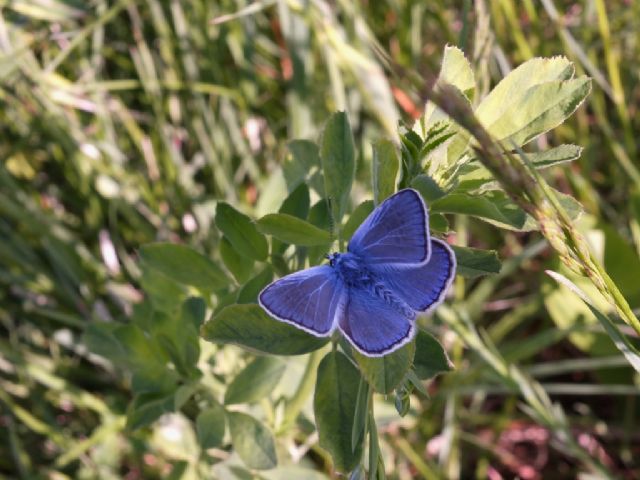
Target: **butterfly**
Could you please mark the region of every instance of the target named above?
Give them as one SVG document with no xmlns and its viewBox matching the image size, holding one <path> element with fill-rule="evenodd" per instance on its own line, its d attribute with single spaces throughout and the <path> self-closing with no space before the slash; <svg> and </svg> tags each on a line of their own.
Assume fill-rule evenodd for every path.
<svg viewBox="0 0 640 480">
<path fill-rule="evenodd" d="M 443 301 L 455 275 L 456 261 L 453 251 L 444 241 L 430 237 L 428 226 L 428 212 L 421 195 L 414 189 L 403 189 L 386 199 L 362 223 L 351 238 L 346 253 L 333 253 L 327 256 L 330 263 L 309 268 L 283 277 L 266 286 L 258 296 L 259 304 L 270 316 L 319 337 L 331 336 L 336 328 L 343 334 L 355 349 L 366 356 L 377 357 L 389 354 L 411 341 L 416 333 L 416 318 L 419 313 L 431 311 Z"/>
</svg>

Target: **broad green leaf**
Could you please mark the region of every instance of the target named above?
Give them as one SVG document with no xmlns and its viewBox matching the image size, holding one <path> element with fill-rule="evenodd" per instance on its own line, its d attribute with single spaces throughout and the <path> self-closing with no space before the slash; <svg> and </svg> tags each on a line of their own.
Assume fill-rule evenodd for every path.
<svg viewBox="0 0 640 480">
<path fill-rule="evenodd" d="M 349 241 L 357 229 L 374 209 L 374 203 L 370 200 L 368 200 L 363 202 L 353 211 L 344 225 L 342 231 L 343 240 Z"/>
<path fill-rule="evenodd" d="M 370 411 L 369 405 L 370 405 L 372 391 L 368 382 L 361 376 L 358 388 L 354 419 L 353 424 L 351 443 L 352 449 L 355 450 L 360 442 L 362 442 L 366 431 L 366 424 Z"/>
<path fill-rule="evenodd" d="M 223 236 L 220 243 L 220 255 L 226 268 L 233 274 L 238 283 L 245 283 L 253 270 L 254 260 L 238 253 L 231 244 L 227 238 Z"/>
<path fill-rule="evenodd" d="M 520 65 L 503 78 L 489 94 L 482 100 L 475 113 L 479 120 L 486 126 L 491 125 L 503 117 L 506 111 L 515 104 L 522 104 L 522 99 L 530 88 L 545 82 L 567 80 L 573 77 L 574 69 L 572 63 L 564 57 L 555 57 L 551 58 L 534 58 Z"/>
<path fill-rule="evenodd" d="M 304 220 L 308 217 L 310 205 L 310 197 L 309 190 L 306 184 L 302 183 L 294 190 L 290 194 L 283 202 L 279 210 L 279 213 L 291 215 Z"/>
<path fill-rule="evenodd" d="M 257 226 L 260 232 L 273 236 L 283 242 L 296 245 L 308 246 L 327 245 L 331 243 L 331 236 L 329 232 L 316 227 L 306 221 L 291 215 L 278 213 L 279 214 L 268 214 L 257 221 Z"/>
<path fill-rule="evenodd" d="M 307 353 L 316 350 L 328 342 L 328 338 L 319 338 L 311 335 L 291 325 L 274 319 L 267 315 L 260 306 L 252 304 L 232 305 L 226 307 L 211 320 L 204 324 L 201 330 L 201 335 L 204 339 L 216 343 L 229 344 L 235 344 L 255 351 L 277 355 L 297 355 Z"/>
<path fill-rule="evenodd" d="M 254 403 L 259 401 L 268 397 L 280 380 L 286 365 L 282 360 L 276 357 L 266 356 L 260 356 L 246 366 L 233 380 L 228 386 L 225 395 L 224 401 L 226 405 L 241 403 Z"/>
<path fill-rule="evenodd" d="M 561 145 L 544 151 L 536 152 L 526 152 L 526 157 L 536 169 L 543 169 L 569 162 L 578 159 L 582 152 L 582 147 L 570 144 Z M 459 177 L 460 185 L 455 189 L 458 191 L 470 191 L 480 188 L 487 189 L 487 183 L 495 181 L 492 175 L 479 161 L 474 161 L 465 166 L 465 170 Z M 499 187 L 496 181 L 492 189 L 498 189 Z"/>
<path fill-rule="evenodd" d="M 374 201 L 377 206 L 388 197 L 395 193 L 396 183 L 399 167 L 399 160 L 394 143 L 388 140 L 383 139 L 373 143 L 372 177 Z"/>
<path fill-rule="evenodd" d="M 411 187 L 417 190 L 421 195 L 427 204 L 428 205 L 446 195 L 446 194 L 431 177 L 425 174 L 420 174 L 413 179 L 411 183 Z"/>
<path fill-rule="evenodd" d="M 448 222 L 446 218 L 443 214 L 437 213 L 431 213 L 429 216 L 429 226 L 430 230 L 436 232 L 445 234 L 450 231 Z"/>
<path fill-rule="evenodd" d="M 526 225 L 527 215 L 502 192 L 495 191 L 480 195 L 458 194 L 456 193 L 448 195 L 436 201 L 431 204 L 431 212 L 464 214 L 476 217 L 494 224 L 503 228 L 520 231 L 533 229 L 535 227 Z"/>
<path fill-rule="evenodd" d="M 528 160 L 534 165 L 536 169 L 543 169 L 569 162 L 577 159 L 581 156 L 583 148 L 579 146 L 570 144 L 564 144 L 557 147 L 551 148 L 543 151 L 526 153 Z"/>
<path fill-rule="evenodd" d="M 224 202 L 221 202 L 217 204 L 215 222 L 218 228 L 227 238 L 235 250 L 242 255 L 249 258 L 260 261 L 264 261 L 268 254 L 268 245 L 266 239 L 257 229 L 253 221 L 247 216 L 243 214 Z"/>
<path fill-rule="evenodd" d="M 259 470 L 264 470 L 274 468 L 277 464 L 277 460 L 274 440 L 271 432 L 260 422 L 253 417 L 244 413 L 236 412 L 227 412 L 226 417 L 228 422 L 234 449 L 246 465 L 251 468 Z"/>
<path fill-rule="evenodd" d="M 367 357 L 354 350 L 354 356 L 360 368 L 360 371 L 374 390 L 380 393 L 390 393 L 401 383 L 405 375 L 410 368 L 414 359 L 415 347 L 415 342 L 412 341 L 401 348 L 390 354 L 380 357 Z"/>
<path fill-rule="evenodd" d="M 456 88 L 463 96 L 469 100 L 473 99 L 475 88 L 475 80 L 473 71 L 462 50 L 454 46 L 446 46 L 444 52 L 440 70 L 437 81 L 436 86 L 446 84 Z M 425 108 L 424 114 L 414 127 L 414 131 L 420 134 L 422 138 L 426 137 L 428 129 L 438 122 L 447 119 L 446 115 L 432 103 L 428 102 Z"/>
<path fill-rule="evenodd" d="M 321 176 L 320 165 L 321 167 L 320 155 L 318 146 L 313 142 L 306 140 L 294 140 L 287 145 L 290 153 L 285 159 L 283 167 L 283 171 L 287 186 L 289 192 L 293 192 L 301 183 L 306 183 L 317 191 L 321 196 L 324 191 L 324 185 Z"/>
<path fill-rule="evenodd" d="M 207 257 L 184 245 L 165 243 L 155 243 L 142 246 L 140 250 L 140 256 L 143 262 L 151 268 L 157 270 L 168 277 L 181 284 L 194 286 L 202 291 L 206 292 L 227 286 L 229 281 L 222 270 L 212 261 Z"/>
<path fill-rule="evenodd" d="M 547 82 L 528 89 L 519 101 L 510 101 L 509 108 L 505 110 L 502 116 L 492 124 L 486 124 L 479 118 L 490 134 L 509 148 L 514 144 L 518 146 L 523 145 L 539 135 L 546 132 L 560 124 L 576 110 L 590 92 L 591 86 L 591 81 L 586 75 L 572 80 Z"/>
<path fill-rule="evenodd" d="M 322 135 L 320 155 L 324 178 L 325 190 L 325 198 L 330 199 L 332 216 L 336 224 L 340 224 L 347 204 L 351 188 L 355 175 L 355 161 L 354 142 L 348 118 L 346 112 L 336 112 L 330 118 L 326 125 Z"/>
<path fill-rule="evenodd" d="M 184 284 L 178 282 L 159 270 L 154 269 L 144 262 L 141 263 L 142 274 L 139 280 L 142 288 L 147 296 L 149 303 L 154 308 L 161 311 L 174 312 L 179 304 L 188 296 L 188 287 Z"/>
<path fill-rule="evenodd" d="M 414 361 L 413 365 L 417 376 L 422 380 L 428 380 L 438 375 L 452 370 L 453 366 L 444 349 L 437 339 L 430 334 L 420 329 L 416 336 L 416 342 Z"/>
<path fill-rule="evenodd" d="M 320 446 L 330 453 L 336 469 L 345 473 L 351 471 L 360 461 L 362 449 L 361 442 L 354 451 L 352 447 L 352 435 L 360 376 L 357 370 L 345 355 L 337 351 L 329 352 L 319 364 L 314 400 L 314 408 L 316 424 L 318 429 Z"/>
<path fill-rule="evenodd" d="M 220 447 L 223 441 L 225 430 L 225 410 L 218 402 L 212 401 L 210 406 L 199 414 L 196 419 L 196 430 L 198 442 L 201 448 L 204 449 Z"/>
<path fill-rule="evenodd" d="M 475 80 L 473 71 L 469 62 L 464 55 L 463 51 L 454 46 L 447 45 L 444 50 L 443 60 L 438 78 L 438 82 L 444 82 L 457 88 L 468 98 L 472 101 L 475 88 Z"/>
<path fill-rule="evenodd" d="M 309 213 L 309 222 L 320 229 L 333 231 L 333 226 L 327 202 L 326 200 L 321 200 L 314 205 L 313 205 Z M 328 252 L 330 246 L 324 245 L 314 247 L 308 247 L 308 256 L 310 264 L 313 265 L 317 264 L 321 260 L 322 256 Z"/>
<path fill-rule="evenodd" d="M 170 393 L 144 393 L 136 396 L 133 401 L 129 406 L 127 413 L 127 419 L 126 428 L 132 432 L 138 429 L 151 424 L 162 415 L 174 411 L 174 392 Z"/>
<path fill-rule="evenodd" d="M 559 283 L 567 288 L 581 299 L 588 307 L 593 314 L 604 328 L 615 345 L 621 352 L 637 372 L 640 372 L 640 353 L 631 343 L 625 334 L 621 332 L 616 323 L 601 311 L 588 295 L 569 279 L 559 273 L 547 270 L 546 273 Z"/>
<path fill-rule="evenodd" d="M 189 298 L 183 305 L 179 316 L 174 314 L 169 314 L 165 312 L 154 312 L 152 319 L 152 337 L 162 347 L 174 364 L 178 372 L 183 376 L 190 377 L 194 372 L 196 364 L 199 358 L 200 350 L 198 332 L 201 324 L 204 320 L 206 306 L 201 298 Z"/>
<path fill-rule="evenodd" d="M 456 273 L 467 278 L 474 278 L 483 275 L 500 273 L 501 263 L 495 251 L 484 250 L 466 247 L 451 246 L 456 256 L 457 266 Z"/>
<path fill-rule="evenodd" d="M 257 303 L 257 297 L 261 290 L 273 280 L 273 272 L 271 267 L 267 266 L 267 267 L 250 280 L 239 290 L 236 302 L 237 304 Z"/>
</svg>

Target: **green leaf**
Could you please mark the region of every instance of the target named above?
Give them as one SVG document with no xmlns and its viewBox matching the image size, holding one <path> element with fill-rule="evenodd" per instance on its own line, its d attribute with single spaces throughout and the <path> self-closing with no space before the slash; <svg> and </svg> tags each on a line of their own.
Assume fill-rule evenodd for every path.
<svg viewBox="0 0 640 480">
<path fill-rule="evenodd" d="M 150 305 L 157 310 L 170 312 L 174 312 L 179 304 L 187 297 L 188 289 L 185 284 L 179 283 L 162 272 L 151 267 L 143 261 L 141 265 L 142 274 L 140 278 L 140 285 L 148 297 Z"/>
<path fill-rule="evenodd" d="M 176 367 L 177 371 L 184 377 L 189 377 L 196 372 L 196 365 L 200 354 L 200 350 L 198 333 L 200 326 L 204 320 L 206 306 L 202 298 L 189 298 L 183 304 L 179 315 L 174 315 L 163 312 L 154 312 L 151 323 L 153 338 L 161 345 Z"/>
<path fill-rule="evenodd" d="M 245 284 L 238 293 L 236 303 L 240 304 L 257 303 L 257 298 L 261 290 L 273 280 L 273 272 L 271 267 L 267 266 L 259 273 Z"/>
<path fill-rule="evenodd" d="M 583 291 L 574 283 L 559 273 L 547 270 L 546 273 L 559 283 L 567 288 L 581 299 L 588 307 L 593 314 L 604 328 L 615 345 L 625 357 L 632 367 L 638 372 L 640 372 L 640 353 L 629 340 L 625 334 L 621 332 L 619 328 L 613 320 L 599 310 L 595 303 L 591 300 L 587 294 Z"/>
<path fill-rule="evenodd" d="M 289 324 L 273 319 L 258 305 L 246 304 L 248 305 L 231 305 L 226 307 L 211 320 L 202 326 L 201 335 L 204 339 L 216 343 L 226 343 L 235 344 L 255 351 L 277 355 L 297 355 L 311 352 L 320 348 L 328 342 L 328 338 L 319 338 L 311 335 Z"/>
<path fill-rule="evenodd" d="M 325 230 L 332 230 L 332 226 L 330 214 L 326 200 L 321 200 L 314 205 L 313 205 L 309 213 L 309 217 L 308 219 L 310 223 L 319 228 Z M 314 247 L 308 247 L 308 258 L 311 265 L 319 263 L 323 255 L 328 252 L 330 246 L 324 245 Z"/>
<path fill-rule="evenodd" d="M 151 424 L 162 415 L 174 411 L 174 393 L 146 393 L 136 396 L 130 405 L 127 414 L 127 418 L 126 429 L 133 431 Z"/>
<path fill-rule="evenodd" d="M 292 191 L 282 204 L 279 210 L 279 213 L 288 214 L 304 220 L 305 218 L 306 220 L 309 213 L 310 203 L 310 197 L 309 190 L 306 184 L 302 183 L 296 189 Z"/>
<path fill-rule="evenodd" d="M 226 267 L 233 275 L 239 284 L 246 282 L 253 269 L 254 260 L 245 256 L 241 255 L 236 251 L 227 238 L 224 235 L 220 243 L 220 255 Z"/>
<path fill-rule="evenodd" d="M 457 266 L 456 273 L 468 278 L 474 278 L 483 275 L 500 273 L 501 263 L 497 255 L 497 252 L 466 247 L 451 246 L 456 256 Z"/>
<path fill-rule="evenodd" d="M 583 148 L 575 145 L 567 144 L 543 151 L 535 152 L 525 152 L 527 160 L 537 169 L 543 169 L 573 161 L 580 157 Z M 458 191 L 467 191 L 476 190 L 481 187 L 486 190 L 487 188 L 496 189 L 500 188 L 490 172 L 476 160 L 475 160 L 464 167 L 466 171 L 459 176 L 460 185 L 455 189 Z"/>
<path fill-rule="evenodd" d="M 337 351 L 333 351 L 326 355 L 319 365 L 314 400 L 314 410 L 320 446 L 331 454 L 336 469 L 345 473 L 351 471 L 358 463 L 361 457 L 362 443 L 354 450 L 351 443 L 360 376 L 357 370 L 345 355 Z"/>
<path fill-rule="evenodd" d="M 319 150 L 318 146 L 313 142 L 306 140 L 293 140 L 288 145 L 290 155 L 286 157 L 283 167 L 283 172 L 287 187 L 289 192 L 293 192 L 301 183 L 307 183 L 321 195 L 324 193 L 324 185 L 320 173 L 320 168 L 321 164 Z"/>
<path fill-rule="evenodd" d="M 325 127 L 322 137 L 320 155 L 324 177 L 325 193 L 325 198 L 329 199 L 331 204 L 331 211 L 335 224 L 340 224 L 344 213 L 355 174 L 355 161 L 354 142 L 348 118 L 345 112 L 336 112 L 330 118 Z"/>
<path fill-rule="evenodd" d="M 474 74 L 469 62 L 460 49 L 454 46 L 446 46 L 444 52 L 441 66 L 436 85 L 448 84 L 454 87 L 467 99 L 473 99 L 475 88 L 475 81 Z M 447 119 L 446 115 L 432 103 L 428 102 L 425 108 L 425 112 L 413 128 L 425 139 L 428 129 L 438 122 Z"/>
<path fill-rule="evenodd" d="M 211 406 L 201 412 L 196 419 L 196 430 L 198 442 L 201 448 L 204 449 L 220 447 L 223 441 L 225 430 L 225 410 L 218 402 L 212 401 Z"/>
<path fill-rule="evenodd" d="M 270 431 L 260 422 L 250 415 L 238 412 L 227 412 L 226 416 L 228 421 L 233 445 L 234 449 L 246 465 L 251 468 L 259 470 L 264 470 L 276 467 L 277 461 L 274 439 Z"/>
<path fill-rule="evenodd" d="M 296 245 L 308 246 L 327 245 L 331 243 L 331 236 L 329 232 L 316 227 L 302 219 L 290 215 L 277 213 L 279 214 L 268 214 L 257 221 L 257 225 L 260 232 L 273 236 L 283 242 Z"/>
<path fill-rule="evenodd" d="M 488 128 L 489 133 L 508 146 L 515 145 L 523 145 L 560 124 L 576 110 L 588 95 L 591 89 L 591 81 L 586 75 L 575 79 L 562 82 L 550 82 L 531 88 L 523 99 L 521 104 L 515 104 L 495 123 Z"/>
<path fill-rule="evenodd" d="M 445 48 L 440 73 L 439 71 L 438 81 L 452 85 L 459 89 L 467 98 L 472 99 L 475 88 L 475 80 L 473 71 L 469 62 L 464 55 L 463 51 L 455 46 L 447 45 Z"/>
<path fill-rule="evenodd" d="M 502 192 L 498 191 L 493 191 L 482 195 L 475 195 L 456 193 L 448 195 L 432 203 L 431 208 L 431 212 L 464 214 L 476 217 L 489 222 L 502 228 L 519 231 L 533 230 L 536 225 L 527 225 L 527 215 Z"/>
<path fill-rule="evenodd" d="M 264 261 L 268 254 L 268 245 L 266 239 L 257 229 L 253 221 L 247 216 L 241 213 L 226 203 L 221 202 L 217 204 L 215 222 L 219 230 L 226 236 L 233 247 L 239 253 L 245 257 L 260 261 Z"/>
<path fill-rule="evenodd" d="M 354 350 L 354 356 L 360 368 L 360 371 L 374 390 L 380 393 L 390 393 L 401 383 L 405 375 L 410 368 L 414 358 L 415 348 L 415 342 L 412 341 L 396 351 L 381 357 L 367 357 Z"/>
<path fill-rule="evenodd" d="M 207 257 L 184 245 L 165 243 L 155 243 L 142 246 L 140 250 L 140 257 L 147 266 L 160 272 L 180 284 L 191 285 L 202 291 L 206 292 L 227 286 L 229 281 L 223 271 L 212 261 Z"/>
<path fill-rule="evenodd" d="M 559 56 L 551 58 L 534 58 L 520 65 L 503 78 L 489 94 L 482 100 L 475 113 L 479 120 L 486 126 L 491 125 L 498 121 L 513 104 L 522 104 L 522 99 L 530 88 L 551 81 L 567 80 L 573 77 L 574 69 L 572 63 L 564 57 Z"/>
<path fill-rule="evenodd" d="M 420 174 L 412 180 L 411 187 L 417 190 L 421 195 L 427 204 L 429 204 L 445 196 L 446 194 L 430 176 L 425 174 Z"/>
<path fill-rule="evenodd" d="M 357 229 L 374 209 L 374 204 L 372 200 L 368 200 L 363 202 L 353 211 L 344 225 L 342 231 L 342 236 L 345 241 L 349 241 Z"/>
<path fill-rule="evenodd" d="M 228 386 L 225 395 L 224 401 L 226 405 L 241 403 L 254 403 L 259 401 L 268 397 L 278 383 L 285 369 L 285 363 L 280 359 L 276 357 L 268 357 L 260 356 L 246 366 L 233 380 Z"/>
<path fill-rule="evenodd" d="M 397 175 L 398 175 L 399 163 L 396 147 L 393 142 L 384 139 L 378 141 L 373 144 L 372 178 L 374 199 L 375 204 L 378 205 L 384 200 L 395 192 Z"/>
<path fill-rule="evenodd" d="M 422 380 L 428 380 L 438 375 L 452 370 L 453 366 L 444 349 L 437 339 L 430 334 L 420 329 L 416 336 L 416 346 L 414 360 L 414 369 L 418 377 Z"/>
</svg>

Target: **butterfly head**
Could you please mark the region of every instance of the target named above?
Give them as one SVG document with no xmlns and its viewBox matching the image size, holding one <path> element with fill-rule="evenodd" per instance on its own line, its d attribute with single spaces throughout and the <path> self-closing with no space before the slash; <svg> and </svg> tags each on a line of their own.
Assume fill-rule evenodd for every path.
<svg viewBox="0 0 640 480">
<path fill-rule="evenodd" d="M 340 253 L 336 252 L 332 252 L 334 253 L 326 254 L 325 257 L 328 261 L 329 259 L 329 264 L 331 267 L 335 267 L 336 263 L 338 260 L 340 256 Z"/>
</svg>

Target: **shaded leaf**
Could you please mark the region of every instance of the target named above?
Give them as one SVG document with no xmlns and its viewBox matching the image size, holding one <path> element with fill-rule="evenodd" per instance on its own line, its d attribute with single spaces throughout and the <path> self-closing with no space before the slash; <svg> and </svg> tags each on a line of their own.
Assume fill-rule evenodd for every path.
<svg viewBox="0 0 640 480">
<path fill-rule="evenodd" d="M 405 375 L 410 368 L 414 359 L 415 347 L 415 342 L 412 341 L 401 348 L 387 355 L 380 357 L 367 357 L 354 350 L 354 356 L 360 368 L 361 372 L 373 389 L 380 393 L 390 393 L 401 383 Z"/>
<path fill-rule="evenodd" d="M 424 380 L 430 379 L 441 373 L 445 373 L 452 370 L 453 367 L 444 349 L 437 339 L 425 331 L 419 330 L 416 336 L 416 344 L 414 360 L 414 369 L 419 379 Z"/>
<path fill-rule="evenodd" d="M 238 283 L 242 283 L 246 282 L 253 269 L 254 260 L 245 256 L 239 254 L 233 247 L 227 238 L 223 237 L 220 243 L 220 255 L 226 268 L 233 274 Z"/>
<path fill-rule="evenodd" d="M 277 460 L 274 440 L 271 432 L 260 422 L 253 417 L 244 413 L 236 412 L 228 412 L 226 414 L 229 425 L 233 446 L 235 450 L 243 461 L 248 467 L 260 470 L 264 470 L 274 468 L 277 464 Z"/>
<path fill-rule="evenodd" d="M 392 141 L 382 139 L 373 144 L 372 177 L 374 201 L 377 206 L 388 197 L 395 193 L 396 183 L 399 167 L 399 162 L 396 147 Z"/>
<path fill-rule="evenodd" d="M 197 416 L 196 421 L 196 430 L 198 442 L 202 449 L 215 448 L 221 446 L 223 441 L 225 430 L 225 410 L 219 403 L 212 401 L 211 405 Z"/>
<path fill-rule="evenodd" d="M 343 472 L 349 472 L 357 465 L 360 459 L 362 450 L 361 442 L 354 451 L 351 443 L 360 376 L 358 371 L 352 364 L 345 355 L 337 351 L 329 352 L 319 364 L 314 400 L 314 408 L 316 423 L 320 438 L 319 442 L 321 447 L 328 451 L 331 455 L 336 469 Z"/>
<path fill-rule="evenodd" d="M 342 230 L 342 236 L 344 240 L 350 240 L 357 229 L 374 209 L 374 203 L 370 200 L 366 200 L 359 205 L 351 214 L 345 223 Z"/>
<path fill-rule="evenodd" d="M 270 235 L 285 243 L 306 246 L 327 245 L 331 243 L 331 236 L 329 232 L 316 227 L 306 221 L 291 215 L 278 213 L 279 214 L 268 214 L 257 221 L 257 225 L 260 232 Z"/>
<path fill-rule="evenodd" d="M 201 330 L 201 336 L 206 340 L 216 343 L 229 343 L 238 345 L 255 351 L 277 355 L 297 355 L 311 352 L 318 349 L 328 342 L 328 338 L 319 338 L 311 335 L 293 326 L 271 318 L 260 306 L 252 304 L 245 305 L 231 305 L 226 307 L 211 320 L 204 324 Z"/>
<path fill-rule="evenodd" d="M 330 118 L 326 125 L 322 135 L 320 154 L 325 188 L 325 198 L 330 199 L 332 216 L 336 224 L 340 223 L 345 210 L 351 188 L 355 175 L 355 161 L 354 142 L 348 118 L 346 112 L 336 112 Z"/>
<path fill-rule="evenodd" d="M 236 299 L 236 303 L 240 304 L 257 303 L 257 298 L 261 290 L 273 280 L 273 272 L 271 267 L 267 266 L 259 273 L 248 281 L 240 290 Z"/>
<path fill-rule="evenodd" d="M 246 366 L 233 380 L 228 386 L 226 391 L 224 400 L 225 404 L 250 403 L 254 403 L 268 397 L 280 380 L 286 365 L 282 360 L 276 357 L 270 357 L 260 356 Z"/>
<path fill-rule="evenodd" d="M 254 223 L 249 217 L 238 211 L 226 203 L 220 202 L 217 204 L 215 222 L 217 227 L 227 238 L 235 250 L 242 255 L 249 258 L 260 261 L 264 261 L 268 254 L 268 245 L 266 239 L 257 229 Z"/>
<path fill-rule="evenodd" d="M 456 273 L 468 278 L 474 278 L 478 276 L 490 274 L 496 274 L 500 272 L 501 264 L 496 251 L 490 250 L 484 250 L 466 247 L 451 246 L 456 256 L 457 268 Z"/>
<path fill-rule="evenodd" d="M 142 246 L 140 250 L 140 257 L 145 264 L 179 283 L 193 286 L 206 292 L 227 286 L 229 281 L 220 267 L 207 257 L 184 245 L 165 243 L 154 243 Z"/>
</svg>

